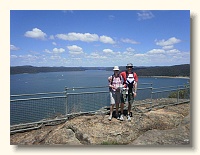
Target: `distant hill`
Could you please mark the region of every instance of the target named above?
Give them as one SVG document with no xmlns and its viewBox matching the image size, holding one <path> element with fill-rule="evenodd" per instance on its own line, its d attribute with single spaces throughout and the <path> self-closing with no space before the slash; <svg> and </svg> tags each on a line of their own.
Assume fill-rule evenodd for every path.
<svg viewBox="0 0 200 155">
<path fill-rule="evenodd" d="M 190 64 L 185 64 L 181 65 L 167 66 L 162 66 L 146 67 L 134 67 L 134 72 L 136 72 L 138 76 L 190 76 Z M 126 69 L 126 67 L 124 66 L 119 66 L 120 70 L 121 71 L 125 71 Z M 110 68 L 106 68 L 107 71 L 112 71 L 113 67 L 108 67 Z"/>
<path fill-rule="evenodd" d="M 10 74 L 16 74 L 31 73 L 49 72 L 59 72 L 74 71 L 84 71 L 85 69 L 81 67 L 42 67 L 26 66 L 16 66 L 14 67 L 10 67 Z"/>
<path fill-rule="evenodd" d="M 165 66 L 147 67 L 134 67 L 134 71 L 139 75 L 137 76 L 190 76 L 190 64 L 182 64 L 184 65 Z M 10 67 L 10 74 L 16 74 L 31 73 L 50 72 L 58 72 L 75 71 L 96 70 L 101 70 L 112 71 L 113 69 L 113 67 L 43 67 L 25 66 L 16 66 L 14 67 Z M 124 66 L 119 66 L 120 70 L 122 71 L 126 70 L 126 67 Z"/>
<path fill-rule="evenodd" d="M 185 64 L 183 65 L 168 66 L 158 67 L 151 67 L 143 68 L 139 68 L 135 70 L 137 72 L 138 76 L 188 76 L 189 78 L 190 74 L 190 64 Z"/>
</svg>

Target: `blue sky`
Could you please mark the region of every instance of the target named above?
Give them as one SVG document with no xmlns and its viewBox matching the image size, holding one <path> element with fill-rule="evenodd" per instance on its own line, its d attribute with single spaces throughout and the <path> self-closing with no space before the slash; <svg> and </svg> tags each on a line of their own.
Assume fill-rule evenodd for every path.
<svg viewBox="0 0 200 155">
<path fill-rule="evenodd" d="M 87 66 L 110 67 L 117 65 L 120 66 L 124 66 L 131 61 L 136 66 L 167 66 L 183 64 L 190 64 L 190 10 L 184 10 L 106 10 L 65 10 L 10 10 L 10 65 L 13 66 L 30 65 L 35 66 L 61 66 L 72 67 Z"/>
</svg>

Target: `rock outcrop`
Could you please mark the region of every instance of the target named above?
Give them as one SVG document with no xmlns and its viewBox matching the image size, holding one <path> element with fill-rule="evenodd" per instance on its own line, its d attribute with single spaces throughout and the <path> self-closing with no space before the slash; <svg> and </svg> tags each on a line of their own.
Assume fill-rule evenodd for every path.
<svg viewBox="0 0 200 155">
<path fill-rule="evenodd" d="M 126 144 L 131 145 L 185 145 L 190 145 L 190 105 L 191 104 L 187 103 L 177 105 L 165 106 L 158 108 L 154 107 L 151 111 L 140 113 L 137 110 L 133 109 L 132 119 L 129 123 L 126 118 L 123 122 L 114 118 L 110 121 L 108 119 L 108 114 L 104 114 L 104 113 L 88 115 L 74 117 L 61 124 L 53 126 L 44 126 L 40 129 L 23 132 L 19 133 L 11 134 L 10 139 L 11 145 L 117 145 L 115 144 L 124 145 Z M 140 110 L 145 108 L 140 106 L 142 107 L 136 107 Z M 167 102 L 168 100 L 164 101 Z"/>
</svg>

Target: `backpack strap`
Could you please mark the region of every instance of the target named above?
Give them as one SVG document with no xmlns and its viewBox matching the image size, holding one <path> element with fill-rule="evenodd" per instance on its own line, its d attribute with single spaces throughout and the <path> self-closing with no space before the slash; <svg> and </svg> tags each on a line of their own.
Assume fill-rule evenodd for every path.
<svg viewBox="0 0 200 155">
<path fill-rule="evenodd" d="M 113 73 L 111 80 L 111 86 L 113 83 L 114 75 Z M 120 74 L 118 76 L 120 79 L 121 82 L 122 78 Z"/>
</svg>

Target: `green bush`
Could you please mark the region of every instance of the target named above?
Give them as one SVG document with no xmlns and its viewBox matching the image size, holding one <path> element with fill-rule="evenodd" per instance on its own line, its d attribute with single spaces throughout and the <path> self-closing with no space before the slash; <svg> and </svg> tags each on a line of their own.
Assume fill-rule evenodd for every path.
<svg viewBox="0 0 200 155">
<path fill-rule="evenodd" d="M 168 97 L 171 98 L 177 98 L 178 97 L 178 93 L 179 91 L 179 99 L 182 99 L 189 98 L 190 94 L 190 92 L 189 85 L 185 85 L 185 89 L 182 89 L 178 91 L 175 92 L 171 92 Z"/>
</svg>

